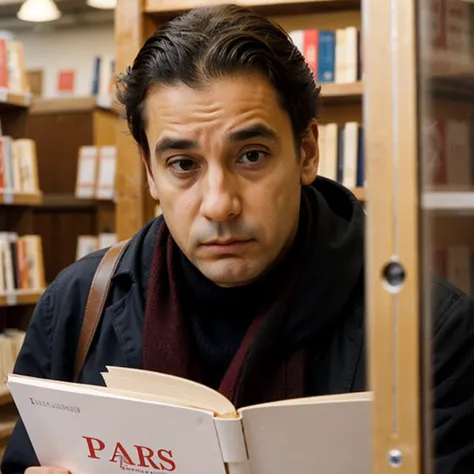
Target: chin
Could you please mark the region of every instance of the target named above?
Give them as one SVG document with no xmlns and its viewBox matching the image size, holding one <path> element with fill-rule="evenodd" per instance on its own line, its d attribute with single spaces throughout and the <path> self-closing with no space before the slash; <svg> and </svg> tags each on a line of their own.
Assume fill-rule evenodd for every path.
<svg viewBox="0 0 474 474">
<path fill-rule="evenodd" d="M 197 266 L 198 268 L 205 277 L 217 285 L 223 287 L 243 286 L 256 280 L 262 273 L 262 271 L 258 271 L 253 261 L 253 265 L 246 262 L 237 262 L 233 259 L 225 259 L 220 261 L 211 263 L 207 262 Z"/>
</svg>

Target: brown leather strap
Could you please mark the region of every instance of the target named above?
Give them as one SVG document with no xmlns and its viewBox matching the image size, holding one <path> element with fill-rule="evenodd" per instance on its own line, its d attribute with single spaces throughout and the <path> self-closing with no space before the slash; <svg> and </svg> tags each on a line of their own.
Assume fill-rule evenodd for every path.
<svg viewBox="0 0 474 474">
<path fill-rule="evenodd" d="M 95 273 L 89 293 L 83 322 L 76 354 L 74 373 L 74 381 L 77 382 L 88 353 L 103 311 L 110 285 L 111 279 L 115 271 L 119 261 L 129 241 L 125 240 L 117 243 L 106 252 L 99 265 Z"/>
</svg>

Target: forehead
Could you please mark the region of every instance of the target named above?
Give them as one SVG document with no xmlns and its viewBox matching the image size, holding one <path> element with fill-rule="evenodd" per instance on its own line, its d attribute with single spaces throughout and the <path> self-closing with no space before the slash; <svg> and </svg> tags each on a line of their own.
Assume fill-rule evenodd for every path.
<svg viewBox="0 0 474 474">
<path fill-rule="evenodd" d="M 281 135 L 291 131 L 291 123 L 288 115 L 278 101 L 276 92 L 270 82 L 259 76 L 233 76 L 212 80 L 198 88 L 191 88 L 182 83 L 170 86 L 164 86 L 154 89 L 149 94 L 146 106 L 146 133 L 151 141 L 159 139 L 161 134 L 172 132 L 189 135 L 199 139 L 199 135 L 211 133 L 214 137 L 221 133 L 227 133 L 245 124 L 256 123 L 267 125 Z"/>
</svg>

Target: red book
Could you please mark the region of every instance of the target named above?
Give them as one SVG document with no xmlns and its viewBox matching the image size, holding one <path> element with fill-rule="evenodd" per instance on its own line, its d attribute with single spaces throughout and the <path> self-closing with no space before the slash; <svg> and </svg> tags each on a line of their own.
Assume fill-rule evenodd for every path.
<svg viewBox="0 0 474 474">
<path fill-rule="evenodd" d="M 319 31 L 315 29 L 309 29 L 304 31 L 303 40 L 303 54 L 315 77 L 317 77 L 318 54 L 319 36 Z"/>
<path fill-rule="evenodd" d="M 9 84 L 8 77 L 9 76 L 8 71 L 7 43 L 6 39 L 0 37 L 0 88 L 8 88 Z"/>
<path fill-rule="evenodd" d="M 75 72 L 74 70 L 63 70 L 58 72 L 58 91 L 62 94 L 71 94 L 74 92 Z"/>
</svg>

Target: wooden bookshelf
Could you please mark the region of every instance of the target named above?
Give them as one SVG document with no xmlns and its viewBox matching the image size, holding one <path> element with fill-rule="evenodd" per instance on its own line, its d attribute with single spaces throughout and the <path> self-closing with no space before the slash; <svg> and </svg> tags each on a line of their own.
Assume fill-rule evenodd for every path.
<svg viewBox="0 0 474 474">
<path fill-rule="evenodd" d="M 35 291 L 25 291 L 19 290 L 10 294 L 0 294 L 0 307 L 4 307 L 26 305 L 35 305 L 39 300 L 44 291 L 45 290 Z"/>
<path fill-rule="evenodd" d="M 29 206 L 34 206 L 42 204 L 43 197 L 42 193 L 18 193 L 16 192 L 12 193 L 0 192 L 0 205 L 6 205 Z"/>
<path fill-rule="evenodd" d="M 31 102 L 31 96 L 27 94 L 20 94 L 12 93 L 3 89 L 0 89 L 0 110 L 7 110 L 11 108 L 28 108 Z"/>
<path fill-rule="evenodd" d="M 73 98 L 36 99 L 29 110 L 27 121 L 28 136 L 36 141 L 39 179 L 43 193 L 41 204 L 33 207 L 33 227 L 38 234 L 42 236 L 43 244 L 46 283 L 52 281 L 60 271 L 75 261 L 78 235 L 97 235 L 104 232 L 115 232 L 115 205 L 111 200 L 79 199 L 75 196 L 79 151 L 82 146 L 107 146 L 116 144 L 117 122 L 119 116 L 114 108 L 102 107 L 98 105 L 98 97 L 71 97 Z"/>
</svg>

